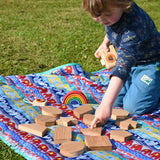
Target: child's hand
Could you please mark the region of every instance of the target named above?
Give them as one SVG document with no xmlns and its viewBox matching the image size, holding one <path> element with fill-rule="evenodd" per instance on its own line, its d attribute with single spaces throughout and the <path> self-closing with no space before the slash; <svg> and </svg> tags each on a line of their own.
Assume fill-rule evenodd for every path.
<svg viewBox="0 0 160 160">
<path fill-rule="evenodd" d="M 98 58 L 100 58 L 101 57 L 99 53 L 100 53 L 100 49 L 101 51 L 102 49 L 108 52 L 109 50 L 110 40 L 105 36 L 104 40 L 95 53 L 95 57 Z"/>
<path fill-rule="evenodd" d="M 100 105 L 96 110 L 95 115 L 95 117 L 93 121 L 92 120 L 91 128 L 95 128 L 93 127 L 97 124 L 95 123 L 101 123 L 102 125 L 106 123 L 106 122 L 111 116 L 111 107 L 105 107 Z"/>
</svg>

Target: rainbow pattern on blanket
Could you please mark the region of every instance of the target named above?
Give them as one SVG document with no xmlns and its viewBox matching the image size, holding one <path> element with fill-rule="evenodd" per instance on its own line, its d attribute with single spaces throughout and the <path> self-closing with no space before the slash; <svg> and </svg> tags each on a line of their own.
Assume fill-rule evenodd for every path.
<svg viewBox="0 0 160 160">
<path fill-rule="evenodd" d="M 133 130 L 129 130 L 129 132 L 133 133 L 134 137 L 132 141 L 124 142 L 111 141 L 114 147 L 112 151 L 87 151 L 78 157 L 68 158 L 62 156 L 59 151 L 59 145 L 54 145 L 54 131 L 56 126 L 50 127 L 46 135 L 42 138 L 16 129 L 18 125 L 24 123 L 33 123 L 36 116 L 41 114 L 41 106 L 33 106 L 23 99 L 27 99 L 30 102 L 37 98 L 44 98 L 51 106 L 59 108 L 63 111 L 63 116 L 73 116 L 73 109 L 77 107 L 72 101 L 78 95 L 74 95 L 65 100 L 65 104 L 63 104 L 66 95 L 72 91 L 78 91 L 84 94 L 87 100 L 87 103 L 91 104 L 94 110 L 97 108 L 109 83 L 110 70 L 105 69 L 95 72 L 89 73 L 83 70 L 79 64 L 67 64 L 67 65 L 52 69 L 46 72 L 31 74 L 23 76 L 19 75 L 4 76 L 0 76 L 0 139 L 9 146 L 28 160 L 60 160 L 64 159 L 71 160 L 78 160 L 82 159 L 93 160 L 111 159 L 118 160 L 123 160 L 127 159 L 132 160 L 138 159 L 139 160 L 149 160 L 153 159 L 157 160 L 160 159 L 160 109 L 155 111 L 151 114 L 140 116 L 134 116 L 133 118 L 138 121 L 139 128 Z M 72 127 L 74 141 L 79 141 L 84 143 L 84 135 L 80 133 L 80 129 L 88 127 L 83 123 L 81 119 L 78 119 L 78 125 Z M 102 134 L 108 136 L 110 135 L 110 131 L 114 129 L 119 129 L 113 120 L 109 120 L 105 126 L 104 125 Z M 86 103 L 86 101 L 80 96 L 78 101 L 81 99 L 81 103 Z"/>
</svg>

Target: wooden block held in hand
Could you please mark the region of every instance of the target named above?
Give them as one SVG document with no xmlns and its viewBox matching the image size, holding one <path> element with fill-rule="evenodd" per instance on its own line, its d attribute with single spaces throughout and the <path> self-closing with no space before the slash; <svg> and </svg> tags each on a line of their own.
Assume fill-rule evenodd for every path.
<svg viewBox="0 0 160 160">
<path fill-rule="evenodd" d="M 53 117 L 58 118 L 63 115 L 61 114 L 63 113 L 61 109 L 55 107 L 49 106 L 44 106 L 42 109 L 42 114 L 45 115 L 53 116 Z"/>
<path fill-rule="evenodd" d="M 74 116 L 69 116 L 71 117 L 59 117 L 61 118 L 56 121 L 57 125 L 70 126 L 77 125 L 78 124 L 78 120 L 74 118 L 72 117 Z"/>
<path fill-rule="evenodd" d="M 125 141 L 129 141 L 133 139 L 133 135 L 129 132 L 124 130 L 111 130 L 110 135 L 110 139 L 114 139 L 116 141 L 124 142 Z"/>
<path fill-rule="evenodd" d="M 40 116 L 36 116 L 35 119 L 35 123 L 38 124 L 49 127 L 50 126 L 51 126 L 55 125 L 56 121 L 56 118 L 52 116 L 44 115 L 38 115 Z"/>
<path fill-rule="evenodd" d="M 67 141 L 71 141 L 72 139 L 72 128 L 70 127 L 57 127 L 55 128 L 54 137 L 54 144 L 61 144 Z"/>
<path fill-rule="evenodd" d="M 116 63 L 117 55 L 116 51 L 113 45 L 110 45 L 109 47 L 110 51 L 108 52 L 107 52 L 104 50 L 100 50 L 100 53 L 99 53 L 101 57 L 101 64 L 107 68 L 107 69 L 111 69 L 111 68 L 115 67 Z"/>
<path fill-rule="evenodd" d="M 68 142 L 64 142 L 60 147 L 60 152 L 63 156 L 68 157 L 75 157 L 80 155 L 84 153 L 85 149 L 85 145 L 83 143 L 75 141 L 66 141 Z"/>
<path fill-rule="evenodd" d="M 74 115 L 78 118 L 82 118 L 84 114 L 92 114 L 93 112 L 92 106 L 91 108 L 88 104 L 84 104 L 86 105 L 83 105 L 74 109 L 73 111 Z"/>
<path fill-rule="evenodd" d="M 36 99 L 32 102 L 32 106 L 45 106 L 47 102 L 45 99 Z"/>
<path fill-rule="evenodd" d="M 112 109 L 112 112 L 111 119 L 115 120 L 120 119 L 125 119 L 129 114 L 129 112 L 122 109 Z"/>
<path fill-rule="evenodd" d="M 91 150 L 104 151 L 111 151 L 112 149 L 112 145 L 108 137 L 106 136 L 85 136 L 85 143 L 87 147 Z"/>
<path fill-rule="evenodd" d="M 18 127 L 18 129 L 29 133 L 33 134 L 37 136 L 43 137 L 46 133 L 47 131 L 47 127 L 46 127 L 42 125 L 33 123 L 34 124 L 20 124 Z"/>
<path fill-rule="evenodd" d="M 97 127 L 95 128 L 88 128 L 80 129 L 80 130 L 84 135 L 97 136 L 101 136 L 102 128 L 103 127 Z"/>
</svg>

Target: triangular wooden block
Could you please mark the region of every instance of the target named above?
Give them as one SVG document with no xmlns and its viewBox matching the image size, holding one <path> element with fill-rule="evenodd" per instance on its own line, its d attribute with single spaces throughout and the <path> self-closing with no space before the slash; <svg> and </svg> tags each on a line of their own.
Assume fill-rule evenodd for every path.
<svg viewBox="0 0 160 160">
<path fill-rule="evenodd" d="M 85 135 L 96 136 L 101 136 L 102 128 L 103 127 L 96 127 L 94 128 L 87 128 L 79 130 Z"/>
<path fill-rule="evenodd" d="M 101 151 L 105 150 L 106 151 L 111 151 L 112 149 L 112 145 L 108 137 L 106 136 L 85 136 L 85 143 L 87 147 L 91 150 L 96 150 Z"/>
<path fill-rule="evenodd" d="M 62 114 L 63 113 L 61 109 L 55 107 L 49 106 L 44 106 L 42 109 L 42 113 L 43 115 L 47 115 L 52 116 L 56 118 L 59 118 Z"/>
<path fill-rule="evenodd" d="M 18 129 L 29 133 L 33 134 L 37 136 L 43 137 L 46 133 L 47 131 L 47 127 L 46 127 L 42 125 L 33 123 L 34 124 L 20 124 L 18 127 Z"/>
<path fill-rule="evenodd" d="M 75 141 L 67 141 L 69 142 L 64 142 L 60 147 L 60 152 L 63 156 L 68 157 L 75 157 L 80 155 L 84 153 L 83 152 L 85 151 L 85 145 L 83 143 Z"/>
<path fill-rule="evenodd" d="M 50 126 L 51 126 L 55 125 L 56 121 L 56 118 L 52 116 L 44 115 L 38 115 L 40 116 L 36 116 L 35 119 L 35 123 L 38 124 L 49 127 Z"/>
</svg>

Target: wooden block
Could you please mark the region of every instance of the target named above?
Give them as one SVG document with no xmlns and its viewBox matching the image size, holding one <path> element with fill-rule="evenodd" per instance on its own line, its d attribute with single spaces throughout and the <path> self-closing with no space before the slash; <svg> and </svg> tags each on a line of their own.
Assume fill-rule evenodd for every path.
<svg viewBox="0 0 160 160">
<path fill-rule="evenodd" d="M 55 107 L 49 106 L 44 106 L 42 109 L 42 114 L 45 115 L 53 116 L 53 117 L 58 118 L 63 115 L 61 114 L 63 113 L 61 109 Z"/>
<path fill-rule="evenodd" d="M 32 102 L 32 106 L 45 106 L 47 102 L 46 100 L 42 99 L 36 99 Z"/>
<path fill-rule="evenodd" d="M 133 135 L 129 132 L 124 130 L 111 130 L 110 135 L 110 139 L 114 139 L 116 141 L 125 142 L 123 141 L 128 141 L 133 139 Z"/>
<path fill-rule="evenodd" d="M 111 119 L 115 120 L 120 119 L 125 119 L 129 114 L 129 112 L 122 109 L 112 109 L 112 112 Z"/>
<path fill-rule="evenodd" d="M 69 117 L 59 117 L 61 118 L 56 121 L 57 125 L 69 126 L 76 125 L 78 124 L 78 120 L 74 118 L 73 117 L 73 116 Z"/>
<path fill-rule="evenodd" d="M 112 145 L 108 137 L 106 136 L 85 136 L 85 143 L 87 147 L 91 150 L 106 151 L 111 151 L 112 149 Z"/>
<path fill-rule="evenodd" d="M 116 120 L 116 123 L 114 123 L 122 129 L 127 130 L 132 129 L 136 129 L 138 125 L 138 122 L 137 121 L 133 121 L 132 118 L 126 118 L 124 119 L 120 119 Z"/>
<path fill-rule="evenodd" d="M 107 69 L 111 69 L 111 68 L 115 67 L 116 63 L 117 55 L 116 51 L 113 45 L 110 45 L 109 47 L 110 51 L 108 52 L 104 51 L 106 50 L 101 50 L 99 54 L 100 54 L 101 58 L 101 64 L 107 68 Z"/>
<path fill-rule="evenodd" d="M 60 152 L 63 156 L 68 157 L 75 157 L 80 155 L 84 153 L 85 149 L 85 145 L 83 143 L 75 141 L 67 141 L 69 142 L 64 142 L 60 147 Z"/>
<path fill-rule="evenodd" d="M 55 128 L 54 139 L 54 144 L 61 144 L 67 141 L 71 141 L 72 139 L 72 128 L 70 127 L 57 127 Z"/>
<path fill-rule="evenodd" d="M 93 114 L 87 114 L 83 115 L 83 123 L 87 125 L 91 126 L 92 122 L 95 117 Z M 95 126 L 93 127 L 97 127 L 102 125 L 101 124 L 97 122 Z"/>
<path fill-rule="evenodd" d="M 83 105 L 74 109 L 73 111 L 74 115 L 78 118 L 82 118 L 84 114 L 92 114 L 93 112 L 92 106 L 91 108 L 88 104 L 84 104 L 86 105 Z"/>
<path fill-rule="evenodd" d="M 80 130 L 84 135 L 95 136 L 101 136 L 102 128 L 103 127 L 96 127 L 94 128 L 90 128 L 80 129 Z"/>
<path fill-rule="evenodd" d="M 56 121 L 56 118 L 52 116 L 44 115 L 38 115 L 40 116 L 36 116 L 35 119 L 35 123 L 38 124 L 49 127 L 50 126 L 51 126 L 55 125 Z"/>
<path fill-rule="evenodd" d="M 33 123 L 34 124 L 20 124 L 18 127 L 18 129 L 29 133 L 33 134 L 37 136 L 43 137 L 46 133 L 47 131 L 47 127 L 46 127 L 42 125 Z"/>
</svg>

